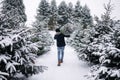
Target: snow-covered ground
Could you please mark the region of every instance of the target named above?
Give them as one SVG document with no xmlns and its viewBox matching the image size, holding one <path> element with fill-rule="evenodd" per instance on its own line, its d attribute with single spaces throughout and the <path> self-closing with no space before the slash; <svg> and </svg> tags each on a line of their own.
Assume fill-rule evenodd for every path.
<svg viewBox="0 0 120 80">
<path fill-rule="evenodd" d="M 87 75 L 89 71 L 90 67 L 84 62 L 79 60 L 76 54 L 76 53 L 72 47 L 68 46 L 65 47 L 65 49 L 64 62 L 60 65 L 62 66 L 57 66 L 57 51 L 56 44 L 52 46 L 51 45 L 51 50 L 47 53 L 41 56 L 37 59 L 36 60 L 36 65 L 40 65 L 47 66 L 48 68 L 48 70 L 45 70 L 45 72 L 37 74 L 38 75 L 33 75 L 33 76 L 28 79 L 30 80 L 88 80 L 85 77 L 85 75 Z M 53 37 L 54 32 L 51 32 L 51 33 Z"/>
</svg>

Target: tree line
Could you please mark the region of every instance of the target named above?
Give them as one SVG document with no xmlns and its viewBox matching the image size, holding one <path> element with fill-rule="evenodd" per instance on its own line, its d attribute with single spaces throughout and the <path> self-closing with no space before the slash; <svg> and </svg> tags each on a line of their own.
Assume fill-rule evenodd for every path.
<svg viewBox="0 0 120 80">
<path fill-rule="evenodd" d="M 71 2 L 67 5 L 65 1 L 62 1 L 57 7 L 56 2 L 57 1 L 53 0 L 50 2 L 52 3 L 48 3 L 47 0 L 41 0 L 41 1 L 38 7 L 37 12 L 36 20 L 35 24 L 36 22 L 38 23 L 37 26 L 40 26 L 38 25 L 40 23 L 38 22 L 44 21 L 46 22 L 46 26 L 44 27 L 48 27 L 48 29 L 52 30 L 56 28 L 56 26 L 59 27 L 65 26 L 64 25 L 69 23 L 74 24 L 75 22 L 75 25 L 80 23 L 80 24 L 84 25 L 84 27 L 91 24 L 91 26 L 93 22 L 92 17 L 90 11 L 90 10 L 87 5 L 81 6 L 83 5 L 81 5 L 79 0 L 77 1 L 75 6 L 73 6 L 73 4 Z"/>
</svg>

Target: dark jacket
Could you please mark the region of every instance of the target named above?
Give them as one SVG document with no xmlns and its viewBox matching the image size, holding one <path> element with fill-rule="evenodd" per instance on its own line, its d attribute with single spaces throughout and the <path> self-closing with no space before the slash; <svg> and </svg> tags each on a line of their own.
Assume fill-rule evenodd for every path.
<svg viewBox="0 0 120 80">
<path fill-rule="evenodd" d="M 65 37 L 70 37 L 70 35 L 65 35 L 61 33 L 60 34 L 56 34 L 54 37 L 55 40 L 56 38 L 57 42 L 57 47 L 62 47 L 66 45 L 65 42 L 64 36 Z"/>
</svg>

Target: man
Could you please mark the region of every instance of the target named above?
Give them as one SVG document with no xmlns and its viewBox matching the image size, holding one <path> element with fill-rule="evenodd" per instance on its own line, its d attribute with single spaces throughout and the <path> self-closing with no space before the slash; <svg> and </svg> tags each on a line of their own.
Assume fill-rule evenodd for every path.
<svg viewBox="0 0 120 80">
<path fill-rule="evenodd" d="M 56 38 L 57 43 L 58 57 L 58 66 L 62 65 L 60 64 L 63 63 L 64 54 L 64 50 L 66 43 L 65 45 L 65 41 L 64 37 L 70 37 L 70 35 L 65 35 L 61 33 L 59 29 L 56 29 L 56 33 L 54 37 L 55 40 Z"/>
</svg>

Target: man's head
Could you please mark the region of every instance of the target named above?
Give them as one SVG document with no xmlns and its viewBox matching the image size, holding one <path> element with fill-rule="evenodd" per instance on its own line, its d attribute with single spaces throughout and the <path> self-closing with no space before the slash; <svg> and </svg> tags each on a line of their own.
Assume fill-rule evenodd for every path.
<svg viewBox="0 0 120 80">
<path fill-rule="evenodd" d="M 59 32 L 60 32 L 60 29 L 58 28 L 54 31 Z"/>
</svg>

